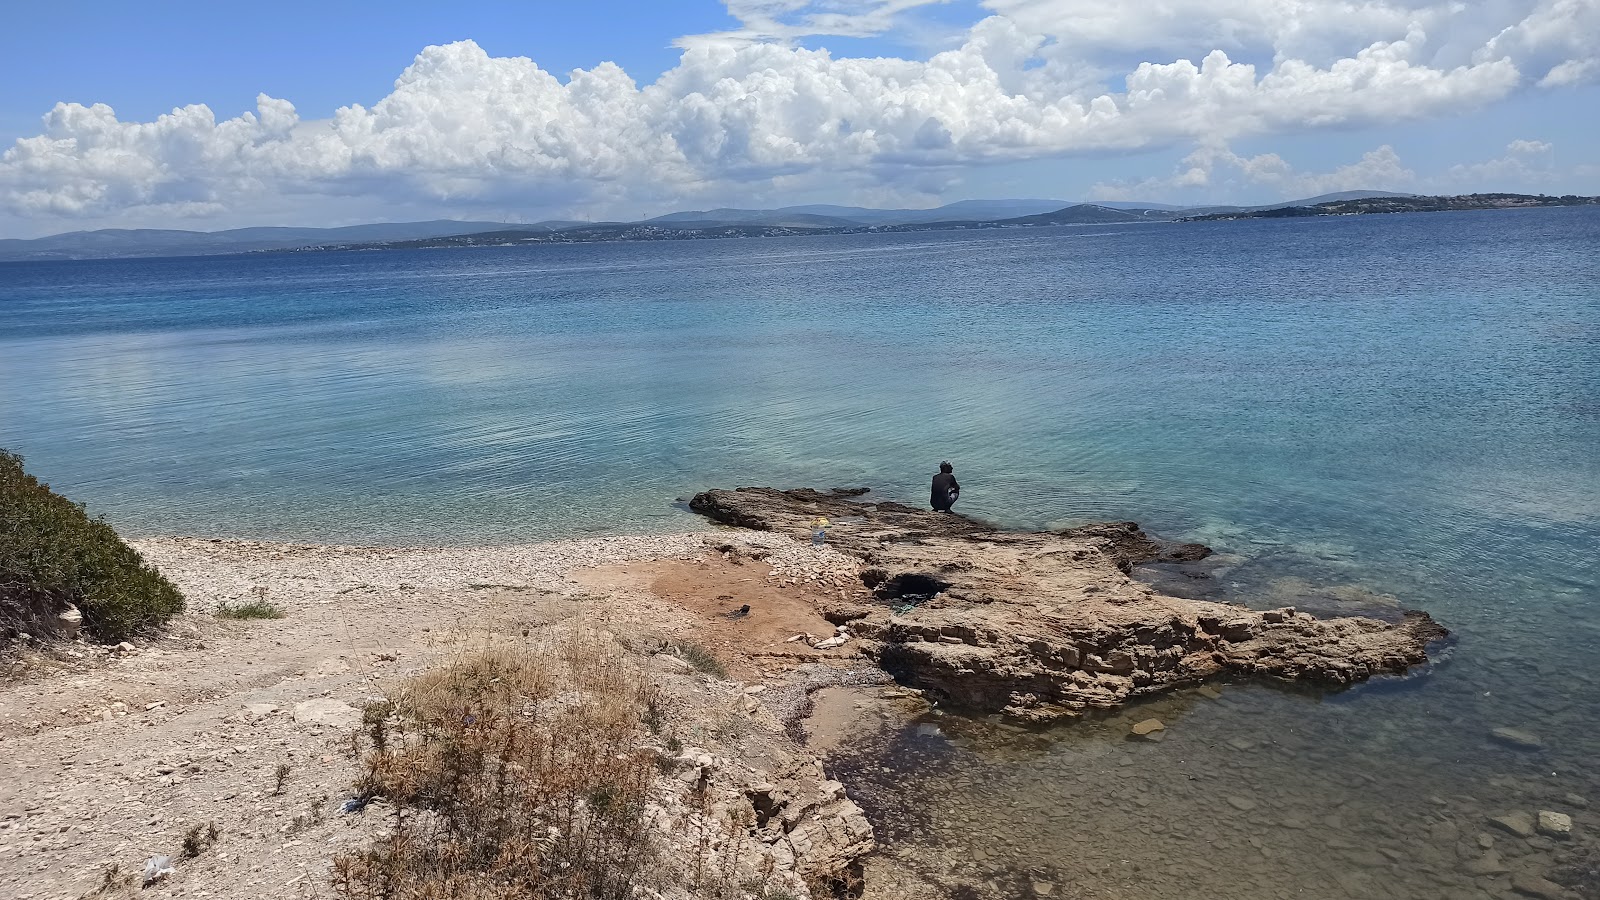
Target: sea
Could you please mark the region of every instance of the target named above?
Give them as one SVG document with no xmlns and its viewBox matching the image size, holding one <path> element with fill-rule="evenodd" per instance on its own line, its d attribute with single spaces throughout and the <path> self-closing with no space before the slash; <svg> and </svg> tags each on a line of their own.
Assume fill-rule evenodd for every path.
<svg viewBox="0 0 1600 900">
<path fill-rule="evenodd" d="M 1154 535 L 1212 545 L 1218 557 L 1197 577 L 1139 573 L 1171 590 L 1261 607 L 1291 604 L 1331 613 L 1425 608 L 1453 632 L 1424 671 L 1335 693 L 1244 683 L 1174 694 L 1113 714 L 1038 732 L 938 711 L 869 739 L 837 764 L 880 827 L 883 860 L 983 896 L 1133 898 L 1500 898 L 1531 874 L 1580 882 L 1600 847 L 1600 207 L 744 239 L 0 264 L 0 446 L 23 455 L 29 470 L 130 535 L 194 535 L 393 545 L 477 545 L 702 527 L 682 502 L 700 489 L 746 485 L 871 487 L 877 496 L 921 504 L 940 461 L 951 461 L 963 488 L 958 511 L 1012 528 L 1059 528 L 1099 520 L 1136 520 Z M 1515 833 L 1542 810 L 1570 817 L 1571 836 Z M 1162 742 L 1129 741 L 1129 723 L 1154 716 L 1167 725 Z M 1535 740 L 1520 747 L 1492 733 L 1509 727 Z"/>
</svg>

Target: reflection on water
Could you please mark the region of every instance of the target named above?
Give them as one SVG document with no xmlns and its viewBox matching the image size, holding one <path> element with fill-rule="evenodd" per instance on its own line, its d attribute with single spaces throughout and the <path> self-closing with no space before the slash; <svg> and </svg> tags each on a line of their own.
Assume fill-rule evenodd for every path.
<svg viewBox="0 0 1600 900">
<path fill-rule="evenodd" d="M 1457 634 L 1448 659 L 1419 679 L 1319 698 L 1251 685 L 1213 701 L 1188 695 L 1038 737 L 941 719 L 942 734 L 904 735 L 865 783 L 881 815 L 914 798 L 928 816 L 895 836 L 893 853 L 924 854 L 991 892 L 1124 897 L 1476 897 L 1505 895 L 1514 876 L 1550 869 L 1567 842 L 1514 836 L 1485 817 L 1546 809 L 1573 817 L 1573 846 L 1593 846 L 1600 818 L 1577 801 L 1594 798 L 1600 617 L 1600 212 L 1569 209 L 1109 228 L 164 260 L 0 265 L 0 445 L 24 453 L 32 470 L 130 532 L 461 544 L 695 526 L 676 499 L 713 484 L 870 485 L 886 496 L 918 503 L 939 459 L 956 463 L 964 512 L 1019 528 L 1135 518 L 1156 534 L 1216 546 L 1205 566 L 1143 573 L 1171 592 L 1340 613 L 1424 607 Z M 1169 724 L 1161 744 L 1124 742 L 1128 717 L 1155 715 Z M 1533 732 L 1545 747 L 1519 751 L 1487 737 L 1498 726 Z"/>
</svg>

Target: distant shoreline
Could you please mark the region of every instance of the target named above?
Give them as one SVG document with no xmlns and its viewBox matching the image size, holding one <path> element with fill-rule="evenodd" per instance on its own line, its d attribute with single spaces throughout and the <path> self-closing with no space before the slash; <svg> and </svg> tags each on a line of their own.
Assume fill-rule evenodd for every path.
<svg viewBox="0 0 1600 900">
<path fill-rule="evenodd" d="M 1568 195 L 1558 197 L 1501 193 L 1448 196 L 1378 197 L 1332 201 L 1308 206 L 1298 206 L 1216 213 L 1178 218 L 1178 222 L 1227 221 L 1249 219 L 1295 218 L 1423 212 L 1469 211 L 1589 206 L 1600 205 L 1600 197 Z"/>
<path fill-rule="evenodd" d="M 567 244 L 913 233 L 953 231 L 987 231 L 1051 227 L 1079 227 L 1095 225 L 1145 225 L 1257 219 L 1300 218 L 1421 212 L 1472 211 L 1593 206 L 1600 206 L 1600 197 L 1491 194 L 1454 197 L 1391 197 L 1333 201 L 1313 206 L 1292 206 L 1188 216 L 1166 214 L 1159 218 L 1084 204 L 1048 214 L 989 221 L 944 222 L 817 228 L 787 226 L 733 225 L 688 228 L 632 223 L 589 226 L 542 233 L 512 229 L 418 240 L 317 246 L 260 252 L 282 253 L 524 246 L 538 244 Z"/>
<path fill-rule="evenodd" d="M 924 233 L 954 231 L 987 231 L 1103 225 L 1141 225 L 1428 212 L 1454 212 L 1600 206 L 1600 197 L 1571 195 L 1555 196 L 1496 193 L 1452 196 L 1387 196 L 1341 199 L 1310 205 L 1234 208 L 1185 216 L 1182 209 L 1117 209 L 1082 203 L 1047 213 L 998 219 L 859 224 L 836 226 L 708 222 L 680 226 L 648 222 L 584 224 L 553 228 L 546 226 L 508 226 L 482 231 L 399 240 L 343 241 L 205 252 L 76 254 L 43 252 L 3 259 L 5 242 L 0 240 L 0 263 L 172 259 L 363 251 L 639 242 Z"/>
</svg>

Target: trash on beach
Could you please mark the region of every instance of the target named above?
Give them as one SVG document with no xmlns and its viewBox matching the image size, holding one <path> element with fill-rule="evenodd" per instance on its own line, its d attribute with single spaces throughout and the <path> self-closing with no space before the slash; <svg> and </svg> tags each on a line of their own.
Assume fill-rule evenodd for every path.
<svg viewBox="0 0 1600 900">
<path fill-rule="evenodd" d="M 789 638 L 785 639 L 784 643 L 791 643 L 799 641 L 804 641 L 809 642 L 811 639 L 811 635 L 802 633 L 803 634 L 797 634 Z"/>
<path fill-rule="evenodd" d="M 848 639 L 848 634 L 842 633 L 825 640 L 819 641 L 812 645 L 814 649 L 821 650 L 827 650 L 836 648 L 844 644 Z"/>
<path fill-rule="evenodd" d="M 146 863 L 143 872 L 143 885 L 149 886 L 175 873 L 175 869 L 169 857 L 165 855 L 152 856 Z"/>
<path fill-rule="evenodd" d="M 340 810 L 341 814 L 361 813 L 371 800 L 371 797 L 361 796 L 356 796 L 345 800 L 341 805 Z"/>
</svg>

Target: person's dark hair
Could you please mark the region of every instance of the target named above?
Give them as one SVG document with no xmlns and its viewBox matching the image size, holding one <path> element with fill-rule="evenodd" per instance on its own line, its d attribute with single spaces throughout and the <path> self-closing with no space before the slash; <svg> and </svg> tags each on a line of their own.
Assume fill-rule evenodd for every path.
<svg viewBox="0 0 1600 900">
<path fill-rule="evenodd" d="M 940 463 L 939 467 L 940 473 L 953 473 L 953 467 L 948 461 Z"/>
</svg>

